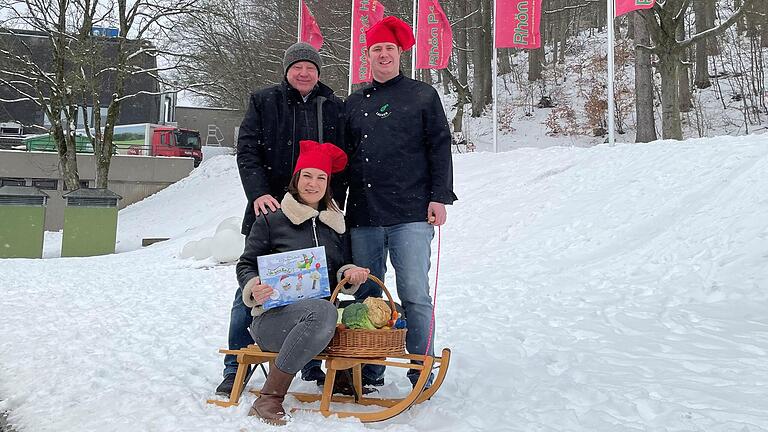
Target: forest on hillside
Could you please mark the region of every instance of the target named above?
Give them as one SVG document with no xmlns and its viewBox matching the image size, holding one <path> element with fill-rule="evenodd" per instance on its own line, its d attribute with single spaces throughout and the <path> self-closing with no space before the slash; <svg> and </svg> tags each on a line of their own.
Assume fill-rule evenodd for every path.
<svg viewBox="0 0 768 432">
<path fill-rule="evenodd" d="M 768 2 L 744 0 L 668 0 L 648 10 L 633 12 L 615 19 L 617 83 L 615 83 L 616 127 L 620 134 L 632 129 L 638 141 L 711 135 L 720 133 L 745 134 L 764 124 L 768 115 L 764 61 L 768 50 Z M 513 117 L 530 116 L 536 109 L 549 109 L 544 125 L 548 134 L 601 136 L 606 133 L 607 95 L 606 2 L 585 0 L 544 0 L 542 18 L 542 47 L 535 50 L 499 49 L 498 56 L 500 128 Z M 250 91 L 282 79 L 282 51 L 296 39 L 297 13 L 295 1 L 257 0 L 217 0 L 206 3 L 206 19 L 191 19 L 179 43 L 185 53 L 195 57 L 194 67 L 178 69 L 179 77 L 186 82 L 217 82 L 207 90 L 206 103 L 218 106 L 243 107 Z M 492 10 L 492 0 L 443 0 L 441 4 L 453 27 L 453 54 L 447 70 L 417 70 L 417 78 L 438 85 L 454 104 L 450 120 L 455 132 L 461 132 L 465 116 L 478 117 L 488 114 L 492 101 Z M 326 38 L 321 53 L 325 62 L 321 80 L 343 95 L 347 93 L 349 65 L 350 3 L 346 0 L 306 0 Z M 382 0 L 387 13 L 411 21 L 412 3 Z M 410 52 L 402 59 L 403 72 L 410 75 Z"/>
</svg>

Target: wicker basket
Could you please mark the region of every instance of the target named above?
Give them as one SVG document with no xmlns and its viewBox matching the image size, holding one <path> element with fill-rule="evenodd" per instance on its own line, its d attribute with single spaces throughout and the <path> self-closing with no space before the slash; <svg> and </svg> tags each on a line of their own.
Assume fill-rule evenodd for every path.
<svg viewBox="0 0 768 432">
<path fill-rule="evenodd" d="M 379 357 L 385 357 L 393 355 L 401 355 L 405 353 L 405 338 L 407 329 L 379 329 L 375 330 L 359 329 L 350 329 L 337 327 L 334 336 L 325 351 L 330 355 L 345 357 L 362 357 L 366 358 Z M 381 280 L 370 274 L 368 278 L 378 284 L 386 295 L 394 317 L 395 305 L 391 295 Z M 348 279 L 344 278 L 336 287 L 331 297 L 331 303 L 335 301 L 342 288 Z"/>
</svg>

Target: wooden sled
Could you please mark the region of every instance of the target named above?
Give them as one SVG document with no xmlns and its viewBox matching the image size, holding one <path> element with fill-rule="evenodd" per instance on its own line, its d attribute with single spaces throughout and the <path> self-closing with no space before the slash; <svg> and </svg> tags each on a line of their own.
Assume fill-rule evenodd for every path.
<svg viewBox="0 0 768 432">
<path fill-rule="evenodd" d="M 450 350 L 444 347 L 440 357 L 406 354 L 381 358 L 364 358 L 342 357 L 321 354 L 314 358 L 326 362 L 327 373 L 322 393 L 311 393 L 291 392 L 287 393 L 302 402 L 313 402 L 320 401 L 320 409 L 300 409 L 308 411 L 319 412 L 325 416 L 356 417 L 363 422 L 373 422 L 387 420 L 409 409 L 412 405 L 421 403 L 429 399 L 437 392 L 444 380 L 449 365 Z M 412 391 L 402 398 L 380 398 L 363 396 L 361 368 L 362 364 L 372 364 L 420 370 L 420 375 Z M 243 381 L 246 376 L 249 365 L 257 365 L 268 362 L 273 362 L 278 353 L 262 352 L 257 345 L 251 345 L 246 348 L 238 350 L 221 349 L 219 353 L 236 355 L 238 362 L 238 368 L 229 401 L 211 399 L 206 402 L 224 407 L 237 405 L 244 389 Z M 337 371 L 351 369 L 356 396 L 333 395 L 332 391 Z M 384 407 L 381 411 L 369 412 L 338 411 L 331 409 L 331 402 L 342 403 L 354 403 L 360 405 Z M 430 373 L 434 367 L 438 369 L 431 386 L 425 389 Z M 411 360 L 420 361 L 424 364 L 412 364 Z M 257 395 L 259 390 L 250 390 Z"/>
</svg>

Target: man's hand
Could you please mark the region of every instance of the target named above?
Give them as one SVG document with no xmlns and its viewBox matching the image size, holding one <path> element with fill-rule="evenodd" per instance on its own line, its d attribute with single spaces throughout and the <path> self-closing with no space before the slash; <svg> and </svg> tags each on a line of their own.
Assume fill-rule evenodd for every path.
<svg viewBox="0 0 768 432">
<path fill-rule="evenodd" d="M 280 208 L 280 203 L 273 197 L 269 194 L 265 194 L 257 198 L 254 202 L 254 211 L 257 216 L 261 213 L 266 214 L 268 213 L 267 208 L 268 208 L 273 212 Z"/>
<path fill-rule="evenodd" d="M 363 283 L 368 279 L 368 275 L 370 274 L 370 270 L 366 268 L 356 267 L 345 270 L 343 276 L 349 278 L 349 283 L 353 285 L 359 285 Z"/>
<path fill-rule="evenodd" d="M 263 305 L 272 296 L 274 291 L 272 287 L 268 285 L 259 283 L 252 287 L 251 292 L 251 296 L 257 305 Z"/>
<path fill-rule="evenodd" d="M 434 226 L 440 226 L 446 222 L 447 216 L 447 212 L 445 206 L 445 204 L 437 202 L 430 202 L 428 208 L 427 219 L 428 223 Z"/>
</svg>

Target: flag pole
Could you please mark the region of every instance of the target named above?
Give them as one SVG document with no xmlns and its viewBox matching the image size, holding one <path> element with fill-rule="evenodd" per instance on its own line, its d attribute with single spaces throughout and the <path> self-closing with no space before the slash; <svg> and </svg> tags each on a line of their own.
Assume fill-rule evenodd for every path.
<svg viewBox="0 0 768 432">
<path fill-rule="evenodd" d="M 303 0 L 299 0 L 298 3 L 298 10 L 297 31 L 297 42 L 301 42 L 301 29 L 302 21 L 301 19 L 303 10 L 302 5 Z"/>
<path fill-rule="evenodd" d="M 416 80 L 416 59 L 418 51 L 417 25 L 417 16 L 418 0 L 413 0 L 413 24 L 414 38 L 416 41 L 414 48 L 412 51 L 412 61 L 411 78 Z"/>
<path fill-rule="evenodd" d="M 608 67 L 607 94 L 608 116 L 608 136 L 609 146 L 615 146 L 615 138 L 614 131 L 615 127 L 614 122 L 615 103 L 614 96 L 614 80 L 615 76 L 614 63 L 614 30 L 615 8 L 615 0 L 607 0 L 607 13 L 608 47 L 608 57 L 607 61 Z"/>
<path fill-rule="evenodd" d="M 497 88 L 497 73 L 498 53 L 498 49 L 496 45 L 496 29 L 497 21 L 496 0 L 494 0 L 493 5 L 493 48 L 492 71 L 493 99 L 493 149 L 494 153 L 498 152 L 497 136 L 498 128 L 497 101 L 497 97 L 498 93 Z"/>
<path fill-rule="evenodd" d="M 353 72 L 353 68 L 354 42 L 354 28 L 355 10 L 354 12 L 355 4 L 355 0 L 351 0 L 351 4 L 352 6 L 351 11 L 350 40 L 349 68 L 348 91 L 348 95 L 351 95 L 352 91 Z"/>
</svg>

